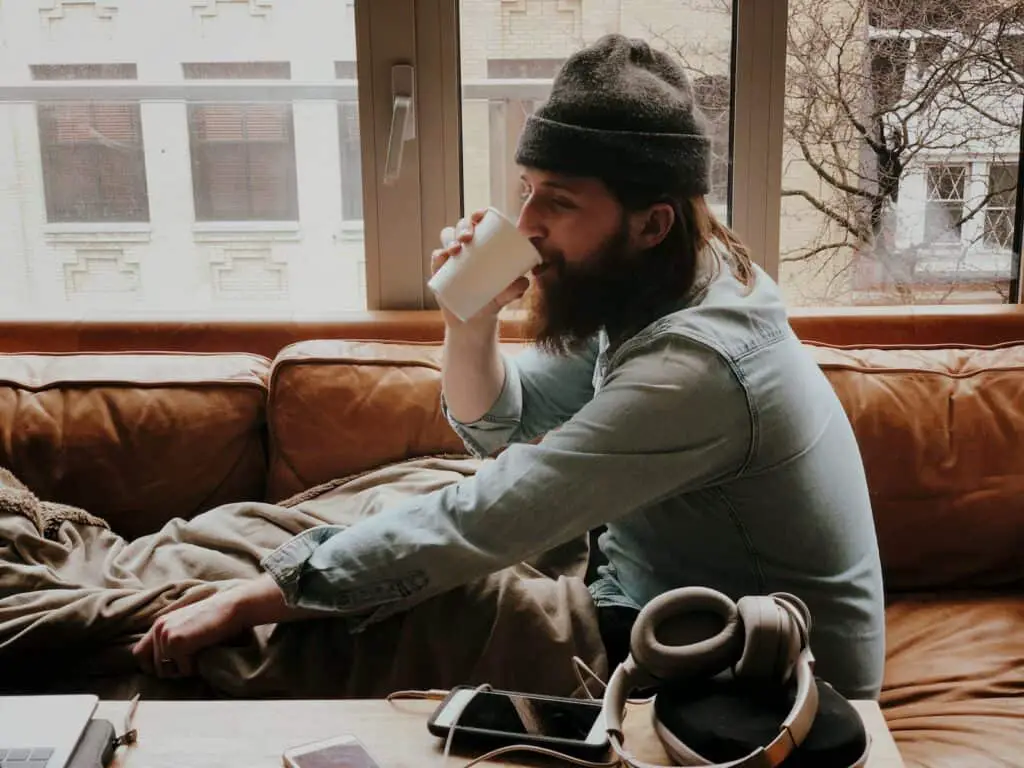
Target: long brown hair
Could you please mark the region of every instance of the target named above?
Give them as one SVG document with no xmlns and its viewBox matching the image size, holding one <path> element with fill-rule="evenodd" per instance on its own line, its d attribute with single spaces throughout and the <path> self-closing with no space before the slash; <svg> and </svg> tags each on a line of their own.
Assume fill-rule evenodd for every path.
<svg viewBox="0 0 1024 768">
<path fill-rule="evenodd" d="M 639 211 L 658 203 L 668 203 L 675 213 L 675 222 L 663 241 L 652 250 L 666 250 L 669 258 L 682 260 L 689 269 L 680 270 L 680 278 L 685 271 L 689 273 L 684 285 L 676 284 L 685 293 L 689 291 L 695 279 L 699 254 L 714 240 L 722 245 L 727 255 L 727 262 L 736 279 L 749 290 L 753 285 L 755 277 L 749 250 L 734 231 L 718 219 L 710 208 L 704 196 L 687 197 L 647 185 L 606 179 L 604 183 L 627 211 Z"/>
</svg>

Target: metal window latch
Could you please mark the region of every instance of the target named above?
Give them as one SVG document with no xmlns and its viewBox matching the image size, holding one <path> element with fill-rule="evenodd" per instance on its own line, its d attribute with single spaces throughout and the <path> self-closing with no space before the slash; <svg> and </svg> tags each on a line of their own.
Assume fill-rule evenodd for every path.
<svg viewBox="0 0 1024 768">
<path fill-rule="evenodd" d="M 386 185 L 393 185 L 400 177 L 405 144 L 416 137 L 415 69 L 411 64 L 394 65 L 391 70 L 392 110 L 391 122 L 383 180 Z"/>
</svg>

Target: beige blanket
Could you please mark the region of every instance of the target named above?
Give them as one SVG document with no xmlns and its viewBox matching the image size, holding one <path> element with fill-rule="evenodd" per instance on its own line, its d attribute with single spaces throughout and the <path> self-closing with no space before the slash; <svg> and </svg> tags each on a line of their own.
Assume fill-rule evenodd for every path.
<svg viewBox="0 0 1024 768">
<path fill-rule="evenodd" d="M 206 650 L 200 655 L 196 680 L 162 682 L 139 673 L 129 649 L 159 615 L 260 573 L 259 560 L 297 532 L 322 523 L 348 525 L 405 496 L 431 492 L 475 472 L 478 461 L 455 458 L 426 458 L 406 462 L 331 483 L 280 504 L 245 502 L 218 507 L 187 521 L 174 519 L 154 534 L 127 542 L 83 510 L 50 508 L 44 517 L 12 477 L 0 480 L 0 584 L 0 690 L 90 690 L 112 698 L 135 694 L 165 697 L 378 697 L 398 688 L 441 687 L 488 682 L 500 687 L 563 694 L 579 692 L 570 657 L 577 654 L 600 674 L 608 674 L 594 612 L 583 578 L 587 556 L 586 540 L 573 541 L 533 562 L 510 568 L 443 595 L 353 636 L 345 619 L 320 619 L 254 628 L 227 645 Z"/>
</svg>

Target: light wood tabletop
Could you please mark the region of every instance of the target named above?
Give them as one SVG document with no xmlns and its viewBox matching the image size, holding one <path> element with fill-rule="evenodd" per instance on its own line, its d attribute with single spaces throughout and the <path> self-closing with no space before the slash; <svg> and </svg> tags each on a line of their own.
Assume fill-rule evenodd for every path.
<svg viewBox="0 0 1024 768">
<path fill-rule="evenodd" d="M 377 700 L 270 700 L 148 701 L 140 701 L 134 720 L 138 733 L 138 743 L 118 749 L 112 768 L 271 768 L 282 765 L 282 752 L 292 747 L 350 733 L 363 743 L 380 768 L 418 768 L 443 765 L 443 742 L 428 732 L 425 722 L 439 702 L 416 700 L 387 701 Z M 867 768 L 904 768 L 896 746 L 876 702 L 854 701 L 873 740 Z M 649 705 L 630 705 L 625 723 L 628 748 L 640 759 L 662 765 L 670 765 L 650 725 Z M 111 720 L 120 735 L 128 701 L 102 701 L 96 715 Z M 504 763 L 499 759 L 486 765 L 525 765 L 524 758 L 538 765 L 536 756 L 512 755 Z M 465 763 L 471 755 L 453 753 L 449 765 L 455 768 Z M 568 765 L 552 760 L 550 765 Z"/>
</svg>

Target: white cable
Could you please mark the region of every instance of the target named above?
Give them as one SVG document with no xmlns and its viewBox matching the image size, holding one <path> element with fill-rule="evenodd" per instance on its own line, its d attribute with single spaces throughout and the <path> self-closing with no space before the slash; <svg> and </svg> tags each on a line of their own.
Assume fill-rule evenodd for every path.
<svg viewBox="0 0 1024 768">
<path fill-rule="evenodd" d="M 586 681 L 583 677 L 581 670 L 584 671 L 601 686 L 602 691 L 607 689 L 607 685 L 580 657 L 573 655 L 572 660 L 575 673 L 579 682 L 589 699 L 594 700 L 596 699 L 590 691 Z"/>
<path fill-rule="evenodd" d="M 605 762 L 590 761 L 572 756 L 547 748 L 526 744 L 521 745 L 510 745 L 496 749 L 478 757 L 465 764 L 462 768 L 471 768 L 479 763 L 510 752 L 519 751 L 531 752 L 557 758 L 585 768 L 613 768 L 620 765 L 620 761 L 617 757 L 613 760 Z"/>
<path fill-rule="evenodd" d="M 485 683 L 476 687 L 461 708 L 456 712 L 451 724 L 444 748 L 443 765 L 447 766 L 452 742 L 455 734 L 458 723 L 462 715 L 468 706 L 479 692 L 492 690 L 492 686 Z"/>
<path fill-rule="evenodd" d="M 586 683 L 581 674 L 581 670 L 585 672 L 601 686 L 602 690 L 607 690 L 607 684 L 581 659 L 577 656 L 573 656 L 572 659 L 577 678 L 586 694 L 593 700 L 597 700 L 591 693 Z M 641 704 L 646 704 L 652 702 L 654 697 L 652 696 L 644 698 L 627 698 L 627 703 L 636 705 Z"/>
</svg>

